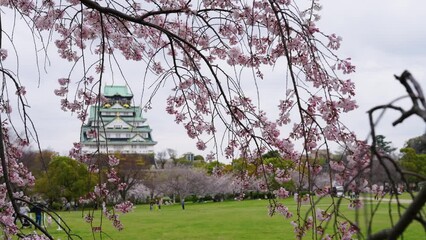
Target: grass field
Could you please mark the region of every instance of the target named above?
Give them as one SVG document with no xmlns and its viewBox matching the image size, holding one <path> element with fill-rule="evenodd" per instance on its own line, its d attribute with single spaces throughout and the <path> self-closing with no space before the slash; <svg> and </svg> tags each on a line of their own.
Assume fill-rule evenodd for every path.
<svg viewBox="0 0 426 240">
<path fill-rule="evenodd" d="M 170 240 L 193 239 L 219 240 L 244 239 L 294 239 L 293 229 L 289 221 L 278 215 L 269 218 L 267 208 L 268 200 L 247 200 L 245 201 L 232 201 L 216 203 L 186 203 L 186 207 L 183 211 L 179 204 L 167 206 L 163 206 L 161 210 L 150 211 L 148 205 L 138 205 L 132 213 L 120 216 L 125 228 L 121 231 L 114 230 L 110 221 L 104 219 L 102 229 L 108 235 L 103 235 L 102 239 L 147 239 L 165 239 Z M 91 227 L 83 221 L 81 210 L 72 212 L 59 212 L 60 216 L 65 219 L 74 234 L 80 235 L 82 239 L 93 239 Z M 373 226 L 373 232 L 390 226 L 390 221 L 388 204 L 383 204 L 378 211 Z M 412 223 L 404 235 L 404 239 L 415 240 L 426 240 L 425 232 L 419 223 Z M 350 219 L 354 219 L 355 211 L 347 208 L 348 200 L 342 199 L 342 213 Z M 56 239 L 67 239 L 63 231 L 57 231 L 58 226 L 54 223 L 48 229 Z M 292 198 L 283 201 L 295 215 L 296 205 Z M 331 200 L 329 198 L 321 201 L 318 206 L 325 209 Z M 364 209 L 370 209 L 367 201 L 364 208 L 360 210 L 360 222 L 363 223 Z M 395 221 L 397 217 L 395 206 L 393 207 Z M 99 233 L 96 233 L 95 238 L 100 239 Z M 303 212 L 309 208 L 304 206 Z M 305 239 L 312 239 L 308 235 Z"/>
</svg>

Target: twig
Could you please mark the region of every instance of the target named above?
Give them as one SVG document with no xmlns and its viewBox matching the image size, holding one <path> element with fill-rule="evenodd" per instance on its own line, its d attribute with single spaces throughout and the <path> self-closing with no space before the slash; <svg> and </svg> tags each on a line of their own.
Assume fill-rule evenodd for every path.
<svg viewBox="0 0 426 240">
<path fill-rule="evenodd" d="M 426 104 L 424 96 L 420 86 L 409 71 L 404 71 L 400 77 L 395 76 L 405 88 L 410 97 L 413 104 L 412 108 L 408 111 L 404 111 L 401 116 L 397 120 L 393 122 L 393 126 L 403 122 L 407 118 L 414 114 L 415 114 L 422 118 L 426 123 Z M 413 92 L 412 86 L 415 88 Z"/>
<path fill-rule="evenodd" d="M 368 237 L 368 240 L 379 240 L 383 239 L 396 240 L 406 229 L 411 222 L 415 219 L 417 214 L 421 211 L 426 201 L 426 188 L 422 188 L 419 193 L 414 199 L 413 201 L 398 221 L 393 228 L 385 229 L 372 235 Z"/>
<path fill-rule="evenodd" d="M 404 71 L 400 77 L 395 76 L 405 88 L 413 104 L 410 110 L 406 111 L 401 108 L 391 104 L 378 106 L 368 111 L 370 121 L 371 133 L 373 137 L 372 149 L 373 153 L 377 156 L 383 166 L 381 157 L 376 148 L 375 135 L 375 123 L 374 125 L 372 119 L 373 112 L 379 109 L 385 109 L 390 108 L 401 112 L 401 116 L 397 120 L 393 122 L 393 126 L 403 122 L 406 119 L 412 115 L 415 114 L 422 118 L 426 123 L 426 102 L 421 87 L 411 74 L 410 72 Z M 419 215 L 426 201 L 426 188 L 422 188 L 419 193 L 414 199 L 413 201 L 402 215 L 394 226 L 390 228 L 382 230 L 369 236 L 368 239 L 371 240 L 387 239 L 391 240 L 396 239 L 401 236 L 408 226 L 413 220 L 418 220 L 425 226 L 425 221 Z M 400 172 L 403 174 L 414 174 L 410 172 Z M 424 179 L 424 177 L 416 174 L 415 175 Z M 388 171 L 387 174 L 390 176 Z"/>
</svg>

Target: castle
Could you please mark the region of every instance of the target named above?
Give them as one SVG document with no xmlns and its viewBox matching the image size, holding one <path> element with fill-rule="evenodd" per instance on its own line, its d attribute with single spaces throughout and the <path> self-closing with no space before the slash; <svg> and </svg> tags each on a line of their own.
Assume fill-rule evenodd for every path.
<svg viewBox="0 0 426 240">
<path fill-rule="evenodd" d="M 113 153 L 117 152 L 125 154 L 147 154 L 154 153 L 154 146 L 156 143 L 153 139 L 151 134 L 152 130 L 146 122 L 146 119 L 142 117 L 142 108 L 138 106 L 132 106 L 133 95 L 126 86 L 104 86 L 103 99 L 101 105 L 90 106 L 88 122 L 81 127 L 80 141 L 83 153 Z"/>
</svg>

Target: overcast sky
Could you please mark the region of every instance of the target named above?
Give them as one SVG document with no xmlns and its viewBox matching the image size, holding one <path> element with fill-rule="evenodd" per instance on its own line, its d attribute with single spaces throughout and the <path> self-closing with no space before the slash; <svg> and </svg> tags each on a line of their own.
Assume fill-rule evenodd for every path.
<svg viewBox="0 0 426 240">
<path fill-rule="evenodd" d="M 334 0 L 323 0 L 322 18 L 317 26 L 326 33 L 335 33 L 343 38 L 342 47 L 338 53 L 341 58 L 351 57 L 353 63 L 356 67 L 356 73 L 350 77 L 356 82 L 358 109 L 344 118 L 347 125 L 363 140 L 368 134 L 367 116 L 366 111 L 374 106 L 387 103 L 395 98 L 405 94 L 404 90 L 392 76 L 401 74 L 404 69 L 409 69 L 425 88 L 426 70 L 426 29 L 423 22 L 425 17 L 426 1 L 422 0 L 377 0 L 373 1 L 361 0 L 356 1 Z M 43 74 L 40 83 L 35 80 L 29 83 L 23 82 L 28 89 L 28 100 L 31 105 L 30 113 L 37 128 L 43 149 L 50 148 L 65 155 L 72 146 L 72 142 L 79 142 L 80 127 L 81 123 L 73 116 L 60 110 L 59 98 L 53 95 L 53 89 L 57 87 L 57 79 L 64 76 L 68 68 L 66 64 L 53 61 L 51 65 L 47 67 L 48 74 Z M 160 151 L 170 148 L 177 150 L 178 154 L 192 152 L 205 155 L 210 151 L 203 153 L 196 151 L 195 141 L 188 138 L 185 134 L 183 127 L 175 124 L 172 117 L 165 113 L 165 101 L 157 101 L 152 110 L 144 114 L 153 130 L 154 141 L 158 141 L 155 151 Z M 405 141 L 409 138 L 423 134 L 425 130 L 425 123 L 417 119 L 410 119 L 394 129 L 390 122 L 399 116 L 388 111 L 378 129 L 378 134 L 382 134 L 397 147 L 402 147 Z M 21 55 L 21 64 L 20 69 L 21 79 L 29 78 L 38 74 L 34 72 L 34 57 Z M 136 95 L 142 90 L 136 86 L 133 90 Z M 31 44 L 27 44 L 27 50 L 31 50 Z"/>
<path fill-rule="evenodd" d="M 345 119 L 349 127 L 355 131 L 360 138 L 367 136 L 368 132 L 366 111 L 377 105 L 388 103 L 397 97 L 404 95 L 405 91 L 393 75 L 399 75 L 405 70 L 409 70 L 425 89 L 426 69 L 426 29 L 422 23 L 425 16 L 426 1 L 418 0 L 372 1 L 363 0 L 351 1 L 324 0 L 321 27 L 325 32 L 334 32 L 343 37 L 343 43 L 339 56 L 350 56 L 357 68 L 352 77 L 356 84 L 357 101 L 359 105 L 359 109 L 349 114 Z M 400 115 L 387 111 L 378 129 L 378 133 L 386 136 L 388 140 L 393 142 L 395 147 L 401 148 L 405 141 L 409 138 L 425 134 L 425 123 L 418 118 L 414 117 L 393 128 L 390 123 Z"/>
</svg>

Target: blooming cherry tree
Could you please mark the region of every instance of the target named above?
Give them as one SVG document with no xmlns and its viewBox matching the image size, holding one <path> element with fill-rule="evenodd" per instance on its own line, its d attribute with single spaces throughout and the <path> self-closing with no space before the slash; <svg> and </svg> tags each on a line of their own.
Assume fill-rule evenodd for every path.
<svg viewBox="0 0 426 240">
<path fill-rule="evenodd" d="M 315 24 L 320 18 L 320 0 L 301 1 L 283 0 L 256 0 L 249 2 L 233 0 L 153 0 L 120 2 L 107 0 L 68 0 L 62 1 L 0 0 L 1 8 L 19 16 L 17 20 L 26 22 L 35 37 L 35 44 L 48 53 L 48 47 L 55 47 L 59 57 L 73 66 L 65 70 L 54 93 L 60 97 L 62 110 L 76 113 L 81 122 L 86 120 L 88 106 L 103 104 L 100 90 L 107 74 L 117 74 L 126 79 L 126 73 L 120 68 L 128 61 L 141 62 L 141 75 L 151 74 L 156 77 L 141 80 L 145 90 L 154 89 L 145 105 L 146 110 L 150 110 L 153 97 L 166 83 L 174 86 L 166 101 L 166 112 L 174 116 L 177 123 L 182 125 L 190 138 L 196 139 L 196 147 L 201 150 L 214 147 L 218 158 L 222 157 L 230 159 L 240 157 L 266 171 L 261 155 L 272 149 L 277 150 L 283 159 L 294 161 L 295 168 L 291 171 L 306 181 L 308 190 L 313 191 L 312 178 L 322 170 L 315 161 L 310 161 L 319 149 L 326 148 L 328 154 L 327 163 L 331 186 L 335 182 L 348 185 L 355 191 L 364 191 L 367 184 L 350 184 L 355 181 L 368 181 L 360 178 L 370 164 L 369 147 L 340 122 L 340 116 L 356 108 L 354 84 L 348 75 L 356 70 L 349 57 L 340 58 L 336 53 L 343 39 L 334 33 L 324 33 Z M 8 116 L 12 110 L 7 88 L 3 87 L 1 97 L 2 138 L 1 155 L 3 176 L 7 180 L 2 189 L 3 208 L 1 221 L 8 235 L 17 234 L 16 226 L 9 221 L 14 211 L 18 213 L 15 201 L 18 193 L 11 184 L 32 184 L 33 178 L 24 168 L 18 167 L 19 148 L 8 142 L 7 127 L 10 120 Z M 338 215 L 338 205 L 331 211 L 318 210 L 309 195 L 306 200 L 314 209 L 308 218 L 301 212 L 300 203 L 297 213 L 291 213 L 286 206 L 272 202 L 270 212 L 283 214 L 287 219 L 292 217 L 296 236 L 301 237 L 309 233 L 319 237 L 349 237 L 358 232 L 358 226 L 343 219 L 334 218 L 335 233 L 325 236 L 321 223 L 329 220 L 329 214 Z M 123 202 L 108 210 L 105 203 L 108 193 L 106 182 L 122 185 L 115 171 L 117 160 L 112 158 L 105 162 L 94 156 L 82 155 L 80 147 L 77 143 L 70 155 L 87 164 L 92 172 L 102 174 L 101 168 L 107 166 L 107 178 L 99 183 L 87 198 L 101 203 L 103 213 L 119 229 L 123 228 L 115 212 L 129 212 L 132 208 L 131 203 Z M 15 52 L 0 47 L 0 63 L 4 86 L 12 87 L 18 98 L 17 108 L 26 128 L 25 134 L 19 144 L 28 144 L 31 123 L 26 111 L 25 92 L 24 79 L 19 79 L 19 74 L 7 69 L 8 54 Z M 266 75 L 272 68 L 277 74 L 279 95 L 275 96 L 277 117 L 271 117 L 267 110 L 261 107 L 259 94 L 249 94 L 254 90 L 259 91 L 259 83 L 272 80 Z M 336 161 L 330 158 L 329 148 L 333 142 L 347 150 L 348 162 Z M 278 177 L 286 178 L 288 173 L 275 169 Z M 286 195 L 286 189 L 280 189 L 280 195 Z M 90 223 L 95 216 L 87 217 Z M 12 42 L 14 38 L 2 38 Z M 268 189 L 267 181 L 263 186 Z"/>
</svg>

